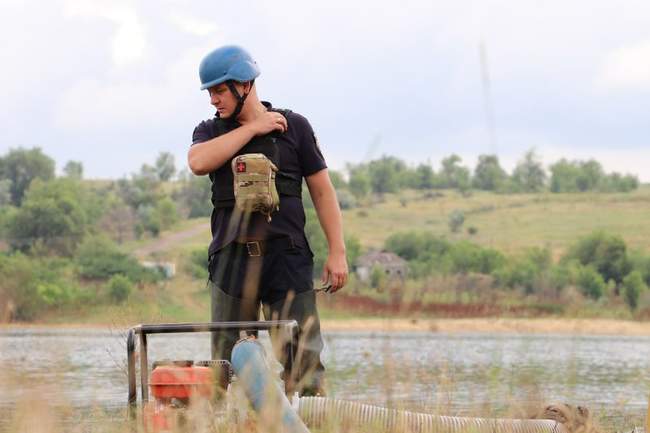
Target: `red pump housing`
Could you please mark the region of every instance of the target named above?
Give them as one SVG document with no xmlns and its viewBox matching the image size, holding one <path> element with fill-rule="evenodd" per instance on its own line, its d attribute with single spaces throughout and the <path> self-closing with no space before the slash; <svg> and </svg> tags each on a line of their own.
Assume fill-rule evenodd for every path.
<svg viewBox="0 0 650 433">
<path fill-rule="evenodd" d="M 156 399 L 163 400 L 174 398 L 181 400 L 187 400 L 198 396 L 206 398 L 211 398 L 214 390 L 214 381 L 213 372 L 210 367 L 165 365 L 166 366 L 157 366 L 152 372 L 150 378 L 151 393 Z"/>
</svg>

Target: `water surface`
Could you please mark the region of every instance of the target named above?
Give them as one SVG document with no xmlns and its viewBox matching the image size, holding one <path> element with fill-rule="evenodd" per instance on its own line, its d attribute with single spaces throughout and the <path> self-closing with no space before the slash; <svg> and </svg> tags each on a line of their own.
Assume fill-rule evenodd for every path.
<svg viewBox="0 0 650 433">
<path fill-rule="evenodd" d="M 511 413 L 531 402 L 560 401 L 587 406 L 612 429 L 625 430 L 642 422 L 646 410 L 650 379 L 650 337 L 537 335 L 346 332 L 330 332 L 325 334 L 326 349 L 323 355 L 328 372 L 328 387 L 334 397 L 388 405 L 395 405 L 453 415 L 493 414 L 500 415 Z M 13 329 L 0 330 L 0 360 L 2 388 L 0 403 L 0 414 L 11 413 L 17 401 L 32 398 L 36 392 L 54 405 L 71 406 L 70 422 L 83 413 L 99 408 L 116 417 L 123 416 L 127 395 L 125 331 L 112 329 Z M 170 334 L 149 336 L 149 359 L 209 359 L 209 334 Z"/>
</svg>

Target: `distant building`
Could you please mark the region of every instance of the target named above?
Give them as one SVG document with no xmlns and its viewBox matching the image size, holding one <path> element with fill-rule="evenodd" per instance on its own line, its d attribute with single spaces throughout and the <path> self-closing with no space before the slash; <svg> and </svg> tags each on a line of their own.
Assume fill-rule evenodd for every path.
<svg viewBox="0 0 650 433">
<path fill-rule="evenodd" d="M 139 262 L 143 267 L 161 272 L 166 279 L 170 279 L 174 277 L 176 273 L 176 268 L 175 263 L 171 262 L 161 262 L 145 261 Z"/>
<path fill-rule="evenodd" d="M 398 279 L 403 280 L 406 278 L 408 271 L 408 265 L 405 260 L 393 253 L 384 251 L 377 251 L 368 253 L 358 258 L 357 263 L 356 272 L 359 279 L 364 282 L 370 281 L 373 268 L 378 267 L 383 269 L 389 279 Z"/>
</svg>

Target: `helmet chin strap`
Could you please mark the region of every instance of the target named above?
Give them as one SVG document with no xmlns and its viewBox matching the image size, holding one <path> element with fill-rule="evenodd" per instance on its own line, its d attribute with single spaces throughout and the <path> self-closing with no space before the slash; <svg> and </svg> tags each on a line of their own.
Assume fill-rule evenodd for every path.
<svg viewBox="0 0 650 433">
<path fill-rule="evenodd" d="M 255 80 L 251 80 L 250 83 L 249 91 L 243 94 L 245 95 L 240 95 L 235 86 L 233 81 L 230 80 L 225 83 L 229 89 L 231 93 L 235 96 L 238 102 L 233 113 L 226 119 L 231 120 L 236 120 L 240 113 L 243 107 L 245 101 L 251 90 Z"/>
</svg>

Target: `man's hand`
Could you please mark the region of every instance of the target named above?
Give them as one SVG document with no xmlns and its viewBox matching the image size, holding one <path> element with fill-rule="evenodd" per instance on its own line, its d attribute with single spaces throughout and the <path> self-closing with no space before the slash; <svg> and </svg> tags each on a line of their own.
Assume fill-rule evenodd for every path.
<svg viewBox="0 0 650 433">
<path fill-rule="evenodd" d="M 287 132 L 286 131 L 288 127 L 286 118 L 281 113 L 270 111 L 261 114 L 249 123 L 245 124 L 246 127 L 250 128 L 254 135 L 258 136 L 265 135 L 273 131 Z"/>
<path fill-rule="evenodd" d="M 329 283 L 331 286 L 330 292 L 333 293 L 344 287 L 347 282 L 348 274 L 348 267 L 345 253 L 330 253 L 324 266 L 322 274 L 321 280 L 324 285 Z"/>
</svg>

